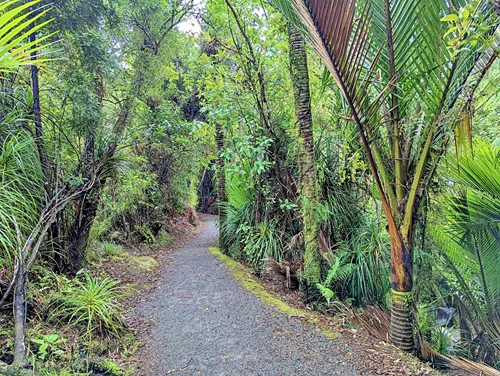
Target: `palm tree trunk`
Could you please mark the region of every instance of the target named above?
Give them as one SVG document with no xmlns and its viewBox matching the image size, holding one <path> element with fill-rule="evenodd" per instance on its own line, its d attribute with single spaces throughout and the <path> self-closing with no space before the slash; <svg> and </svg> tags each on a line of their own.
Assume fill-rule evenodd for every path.
<svg viewBox="0 0 500 376">
<path fill-rule="evenodd" d="M 396 237 L 392 236 L 393 229 L 390 228 L 391 238 L 391 269 L 392 291 L 391 303 L 390 340 L 392 344 L 407 352 L 412 352 L 415 350 L 414 336 L 414 321 L 413 288 L 413 246 L 411 240 L 404 241 L 399 231 L 396 230 Z"/>
<path fill-rule="evenodd" d="M 224 207 L 224 204 L 227 200 L 226 193 L 225 162 L 223 157 L 224 145 L 224 131 L 221 123 L 217 122 L 215 124 L 215 139 L 217 155 L 216 164 L 216 168 L 217 172 L 216 176 L 217 182 L 217 198 L 219 221 L 219 246 L 222 251 L 227 251 L 228 244 L 226 244 L 223 233 L 222 228 L 226 219 L 226 215 Z"/>
<path fill-rule="evenodd" d="M 321 272 L 321 262 L 319 228 L 317 220 L 316 210 L 319 197 L 319 185 L 317 179 L 316 164 L 314 152 L 313 126 L 312 121 L 307 55 L 304 39 L 295 26 L 289 23 L 290 68 L 295 101 L 298 153 L 297 157 L 300 171 L 300 192 L 302 199 L 303 232 L 305 245 L 304 262 L 304 283 L 303 290 L 307 296 L 315 295 L 316 284 L 320 282 Z"/>
</svg>

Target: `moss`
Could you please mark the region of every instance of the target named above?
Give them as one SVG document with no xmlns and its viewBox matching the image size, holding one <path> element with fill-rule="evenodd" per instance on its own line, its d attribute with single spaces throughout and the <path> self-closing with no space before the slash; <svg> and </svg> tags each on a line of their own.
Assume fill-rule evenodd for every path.
<svg viewBox="0 0 500 376">
<path fill-rule="evenodd" d="M 172 243 L 173 239 L 174 239 L 172 235 L 169 233 L 165 231 L 161 231 L 158 235 L 157 238 L 157 242 L 162 246 L 166 246 Z"/>
<path fill-rule="evenodd" d="M 124 373 L 121 367 L 112 361 L 110 360 L 103 360 L 94 366 L 95 370 L 99 372 L 104 372 L 104 374 L 111 376 L 120 376 L 124 374 Z"/>
<path fill-rule="evenodd" d="M 121 261 L 126 259 L 130 257 L 129 253 L 125 252 L 121 252 L 123 253 L 113 255 L 109 258 L 112 260 L 117 261 Z"/>
<path fill-rule="evenodd" d="M 318 318 L 313 313 L 306 310 L 293 307 L 282 300 L 275 294 L 269 291 L 260 283 L 252 277 L 248 268 L 224 254 L 217 248 L 208 248 L 211 253 L 219 258 L 219 260 L 227 266 L 236 280 L 247 290 L 259 298 L 264 303 L 273 307 L 280 312 L 292 316 L 296 316 L 304 322 L 315 325 L 322 334 L 329 340 L 334 340 L 340 337 L 340 333 L 333 331 L 329 326 L 322 324 Z"/>
<path fill-rule="evenodd" d="M 129 256 L 129 261 L 133 267 L 140 270 L 141 271 L 145 271 L 147 272 L 152 271 L 160 267 L 160 265 L 157 260 L 151 257 L 147 256 Z"/>
</svg>

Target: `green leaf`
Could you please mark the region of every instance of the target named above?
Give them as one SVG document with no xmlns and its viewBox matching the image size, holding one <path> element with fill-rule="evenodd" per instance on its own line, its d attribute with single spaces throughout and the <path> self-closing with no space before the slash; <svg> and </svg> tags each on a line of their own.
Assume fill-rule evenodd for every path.
<svg viewBox="0 0 500 376">
<path fill-rule="evenodd" d="M 44 353 L 46 353 L 49 343 L 47 342 L 45 342 L 40 346 L 39 351 L 39 352 L 43 354 Z"/>
<path fill-rule="evenodd" d="M 326 287 L 319 283 L 315 286 L 317 286 L 323 296 L 327 301 L 328 304 L 330 304 L 331 299 L 335 297 L 335 293 L 330 289 Z"/>
<path fill-rule="evenodd" d="M 44 338 L 47 342 L 52 343 L 56 341 L 59 337 L 59 335 L 55 333 L 51 334 L 44 336 Z"/>
<path fill-rule="evenodd" d="M 450 14 L 440 19 L 440 21 L 445 22 L 455 22 L 459 20 L 459 19 L 458 15 L 454 14 Z"/>
</svg>

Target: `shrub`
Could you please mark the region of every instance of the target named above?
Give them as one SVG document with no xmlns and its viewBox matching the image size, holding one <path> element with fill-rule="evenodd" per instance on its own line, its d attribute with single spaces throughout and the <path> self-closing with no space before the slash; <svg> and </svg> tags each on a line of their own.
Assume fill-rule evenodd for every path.
<svg viewBox="0 0 500 376">
<path fill-rule="evenodd" d="M 255 266 L 260 266 L 265 259 L 271 258 L 279 262 L 281 262 L 284 258 L 285 243 L 282 238 L 284 234 L 280 233 L 277 227 L 277 220 L 272 220 L 263 222 L 255 226 L 243 228 L 245 235 L 244 241 L 245 245 L 244 250 L 248 261 Z"/>
<path fill-rule="evenodd" d="M 102 255 L 105 256 L 112 256 L 121 253 L 122 249 L 122 247 L 112 242 L 106 242 L 108 241 L 100 243 L 99 247 Z"/>
<path fill-rule="evenodd" d="M 65 288 L 59 293 L 55 303 L 53 305 L 54 308 L 50 318 L 57 318 L 66 322 L 70 325 L 84 325 L 86 334 L 90 336 L 94 333 L 117 335 L 123 327 L 123 322 L 120 314 L 123 309 L 121 305 L 117 300 L 122 293 L 117 281 L 115 281 L 107 277 L 103 279 L 90 276 L 87 271 L 82 271 L 79 276 L 83 276 L 83 280 L 76 279 L 67 282 Z"/>
<path fill-rule="evenodd" d="M 366 220 L 356 235 L 338 245 L 335 253 L 330 252 L 324 255 L 330 266 L 327 277 L 323 283 L 317 286 L 327 301 L 337 297 L 343 300 L 351 300 L 355 305 L 372 304 L 377 304 L 388 307 L 388 295 L 390 290 L 389 257 L 387 239 L 387 233 L 379 231 L 377 221 Z"/>
</svg>

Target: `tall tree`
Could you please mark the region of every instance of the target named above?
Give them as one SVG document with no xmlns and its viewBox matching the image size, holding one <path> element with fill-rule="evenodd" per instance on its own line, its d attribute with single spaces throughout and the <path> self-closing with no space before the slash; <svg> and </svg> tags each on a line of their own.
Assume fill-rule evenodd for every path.
<svg viewBox="0 0 500 376">
<path fill-rule="evenodd" d="M 309 74 L 305 41 L 299 29 L 290 23 L 289 30 L 290 70 L 295 101 L 296 125 L 298 151 L 297 158 L 300 174 L 300 192 L 302 201 L 303 234 L 305 247 L 304 262 L 304 291 L 309 298 L 315 295 L 316 284 L 320 283 L 321 263 L 319 227 L 316 213 L 319 197 L 319 185 L 317 176 L 314 147 L 313 127 L 311 109 L 311 99 L 309 83 Z"/>
<path fill-rule="evenodd" d="M 86 250 L 92 224 L 96 216 L 100 197 L 105 183 L 106 175 L 104 170 L 109 167 L 108 162 L 114 159 L 124 132 L 131 119 L 137 99 L 141 98 L 148 78 L 154 74 L 151 70 L 152 61 L 157 58 L 167 36 L 192 8 L 192 1 L 186 3 L 176 0 L 169 1 L 159 5 L 154 2 L 147 2 L 139 4 L 135 1 L 131 0 L 129 4 L 123 6 L 131 12 L 127 12 L 126 18 L 135 30 L 141 42 L 134 58 L 134 73 L 131 78 L 130 89 L 123 99 L 112 132 L 113 138 L 101 155 L 95 155 L 95 135 L 91 129 L 87 136 L 81 160 L 80 170 L 85 183 L 90 175 L 101 177 L 92 188 L 81 195 L 75 204 L 74 216 L 72 224 L 69 230 L 69 247 L 68 252 L 71 272 L 75 273 L 81 268 L 86 258 Z M 96 72 L 95 89 L 97 100 L 100 108 L 103 100 L 103 81 L 102 72 L 98 66 Z M 151 111 L 155 111 L 156 103 L 153 98 L 151 107 Z M 97 28 L 101 27 L 98 22 Z"/>
<path fill-rule="evenodd" d="M 266 207 L 266 190 L 274 190 L 284 197 L 287 197 L 286 186 L 283 180 L 283 162 L 280 157 L 280 135 L 273 107 L 269 99 L 271 92 L 269 82 L 267 82 L 263 56 L 259 51 L 263 47 L 251 40 L 251 34 L 254 30 L 247 23 L 243 14 L 230 0 L 224 0 L 234 20 L 237 28 L 243 40 L 239 41 L 234 31 L 230 32 L 245 75 L 246 80 L 254 100 L 259 118 L 259 127 L 252 132 L 254 144 L 257 148 L 258 139 L 263 136 L 270 140 L 269 144 L 264 148 L 264 159 L 270 166 L 256 177 L 254 184 L 254 221 L 256 225 L 269 220 L 269 211 Z M 266 10 L 261 8 L 265 15 Z M 231 22 L 228 27 L 231 29 Z"/>
<path fill-rule="evenodd" d="M 433 175 L 437 161 L 446 151 L 450 119 L 457 116 L 453 110 L 458 97 L 465 87 L 486 37 L 485 30 L 491 30 L 485 25 L 498 25 L 498 20 L 489 1 L 458 1 L 453 4 L 445 0 L 420 1 L 416 0 L 393 1 L 387 0 L 316 0 L 312 1 L 296 0 L 277 0 L 277 4 L 288 18 L 307 33 L 310 42 L 329 70 L 349 106 L 352 120 L 357 127 L 385 213 L 391 242 L 392 282 L 392 304 L 390 338 L 395 345 L 407 351 L 414 351 L 414 334 L 412 293 L 413 283 L 413 261 L 415 218 L 418 214 L 419 204 L 426 192 Z M 456 5 L 462 6 L 462 11 L 455 15 Z"/>
<path fill-rule="evenodd" d="M 225 139 L 223 125 L 218 120 L 215 124 L 215 140 L 217 156 L 216 157 L 216 177 L 217 185 L 216 183 L 219 222 L 219 246 L 223 251 L 227 251 L 228 244 L 226 244 L 225 238 L 223 233 L 220 229 L 223 227 L 226 216 L 224 204 L 227 200 L 226 193 L 225 163 L 223 154 L 224 150 L 224 143 Z"/>
<path fill-rule="evenodd" d="M 73 220 L 68 232 L 69 243 L 68 246 L 68 258 L 72 273 L 76 273 L 81 267 L 85 259 L 89 236 L 92 223 L 97 213 L 101 188 L 104 184 L 104 176 L 99 179 L 93 189 L 81 195 L 75 199 L 73 214 Z M 96 154 L 95 145 L 96 131 L 98 124 L 87 130 L 81 159 L 80 170 L 84 182 L 88 182 L 93 176 L 94 172 L 101 175 L 98 171 L 94 171 L 96 165 Z M 95 94 L 99 113 L 102 113 L 102 105 L 104 97 L 104 84 L 102 71 L 101 67 L 97 67 L 95 77 Z M 112 157 L 111 154 L 105 157 Z M 126 109 L 127 112 L 131 110 Z"/>
</svg>

